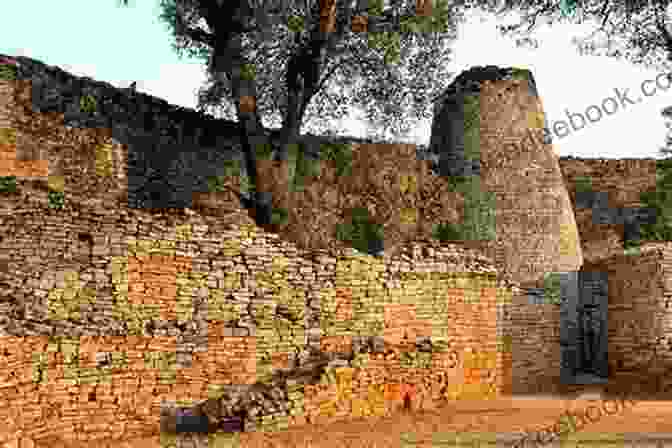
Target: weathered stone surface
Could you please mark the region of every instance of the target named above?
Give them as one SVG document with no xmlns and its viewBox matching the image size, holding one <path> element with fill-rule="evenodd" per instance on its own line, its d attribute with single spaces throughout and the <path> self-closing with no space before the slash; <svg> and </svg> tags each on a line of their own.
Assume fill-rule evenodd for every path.
<svg viewBox="0 0 672 448">
<path fill-rule="evenodd" d="M 601 259 L 623 254 L 623 240 L 626 230 L 635 231 L 633 224 L 651 222 L 655 217 L 644 208 L 640 198 L 640 193 L 656 191 L 656 159 L 582 159 L 571 157 L 560 157 L 559 162 L 572 203 L 581 240 L 585 261 L 596 262 Z"/>
<path fill-rule="evenodd" d="M 254 226 L 249 216 L 221 195 L 196 195 L 198 210 L 182 207 L 153 210 L 151 197 L 171 181 L 171 162 L 152 162 L 147 153 L 163 157 L 163 152 L 130 151 L 106 128 L 79 127 L 111 122 L 108 117 L 93 116 L 89 121 L 69 110 L 80 101 L 66 74 L 55 74 L 46 84 L 45 105 L 66 111 L 72 127 L 64 127 L 64 117 L 32 111 L 30 83 L 0 84 L 0 128 L 18 128 L 18 141 L 0 146 L 3 175 L 17 175 L 17 192 L 1 194 L 0 208 L 0 337 L 6 338 L 6 350 L 0 350 L 0 397 L 8 397 L 0 408 L 0 443 L 16 439 L 18 433 L 43 443 L 65 438 L 70 446 L 91 445 L 95 439 L 107 437 L 115 441 L 141 440 L 160 431 L 178 433 L 177 411 L 189 411 L 197 427 L 207 421 L 207 431 L 259 430 L 263 419 L 279 426 L 388 413 L 401 407 L 431 409 L 437 402 L 500 392 L 528 392 L 539 383 L 555 389 L 561 362 L 558 306 L 531 302 L 515 279 L 525 260 L 541 264 L 543 272 L 570 270 L 578 257 L 561 258 L 556 245 L 521 232 L 544 223 L 534 206 L 565 210 L 549 148 L 532 139 L 517 157 L 504 153 L 486 137 L 501 127 L 516 139 L 529 130 L 521 116 L 535 105 L 534 95 L 512 80 L 505 90 L 487 83 L 479 87 L 482 101 L 497 103 L 490 109 L 480 106 L 484 122 L 479 172 L 501 200 L 497 232 L 518 244 L 514 250 L 500 252 L 498 280 L 479 285 L 455 282 L 448 290 L 439 288 L 427 274 L 439 272 L 496 273 L 494 260 L 464 245 L 420 240 L 384 249 L 374 258 L 344 249 L 308 252 Z M 301 330 L 293 336 L 295 343 L 268 348 L 268 319 Z M 338 323 L 349 322 L 363 310 L 371 311 L 366 322 L 380 327 L 376 337 L 358 337 Z M 64 350 L 49 350 L 56 341 L 48 336 L 66 336 L 80 348 L 78 366 Z M 66 375 L 94 370 L 105 376 L 90 384 L 66 386 Z M 96 170 L 96 150 L 109 144 L 112 169 L 106 176 Z M 566 214 L 552 214 L 552 242 L 558 243 L 558 227 L 572 228 Z M 63 209 L 50 208 L 50 193 L 59 187 L 70 196 Z M 304 413 L 292 413 L 291 384 L 300 384 Z M 518 222 L 520 200 L 508 193 L 509 186 L 527 205 L 531 221 Z M 545 193 L 541 196 L 510 179 L 512 174 L 533 179 L 524 183 Z M 159 117 L 134 126 L 161 129 L 167 122 Z M 119 135 L 133 126 L 123 121 L 111 124 Z M 425 363 L 423 368 L 405 366 L 412 354 Z M 443 353 L 431 347 L 435 338 L 449 343 Z M 100 99 L 106 95 L 87 84 L 82 89 Z M 133 187 L 150 201 L 131 201 Z M 337 383 L 321 384 L 329 371 L 338 378 Z M 227 200 L 234 211 L 222 213 L 218 205 Z M 212 398 L 209 386 L 219 386 L 220 398 Z M 103 405 L 95 411 L 86 407 L 90 399 Z M 67 87 L 68 95 L 61 95 L 50 84 Z M 619 335 L 621 350 L 626 351 L 628 336 Z M 162 147 L 151 141 L 135 148 Z M 119 308 L 126 298 L 132 313 Z M 20 147 L 30 155 L 17 159 Z M 498 347 L 508 337 L 509 350 Z M 521 254 L 531 244 L 534 254 Z M 260 374 L 270 365 L 270 378 Z M 192 122 L 182 123 L 183 135 Z M 433 298 L 435 310 L 424 300 Z M 556 257 L 549 262 L 538 254 Z M 130 181 L 137 173 L 142 183 Z M 191 400 L 190 406 L 176 400 Z"/>
<path fill-rule="evenodd" d="M 0 408 L 0 419 L 10 422 L 0 435 L 3 443 L 20 432 L 37 442 L 62 438 L 72 444 L 107 437 L 119 441 L 148 437 L 160 431 L 162 402 L 190 400 L 193 417 L 208 416 L 208 432 L 245 408 L 244 431 L 256 431 L 262 424 L 279 426 L 388 413 L 409 400 L 416 407 L 469 394 L 494 393 L 511 379 L 505 363 L 497 364 L 497 350 L 497 304 L 511 287 L 496 279 L 492 261 L 473 251 L 455 246 L 419 242 L 400 246 L 378 258 L 359 255 L 352 250 L 306 251 L 254 226 L 241 210 L 222 216 L 186 208 L 152 209 L 132 207 L 123 199 L 126 152 L 107 174 L 93 169 L 98 148 L 111 143 L 109 132 L 75 128 L 64 130 L 55 118 L 24 108 L 31 86 L 16 82 L 10 95 L 16 102 L 0 102 L 2 116 L 17 118 L 4 126 L 13 126 L 26 144 L 37 141 L 42 132 L 57 131 L 42 141 L 47 173 L 27 176 L 31 160 L 16 164 L 16 144 L 7 147 L 5 173 L 17 177 L 17 192 L 2 193 L 2 249 L 0 333 L 8 349 L 0 353 L 0 383 L 15 407 Z M 423 358 L 424 368 L 410 367 L 404 353 L 412 352 L 417 338 L 436 338 L 450 342 L 450 353 L 433 353 Z M 381 337 L 373 345 L 386 351 L 372 355 L 361 354 L 362 341 L 352 341 L 355 323 L 365 326 L 357 331 Z M 481 352 L 492 361 L 485 367 L 465 367 L 461 353 Z M 479 273 L 462 283 L 427 279 L 428 274 Z M 343 389 L 324 379 L 327 367 L 351 387 L 352 395 L 340 396 Z M 290 378 L 304 397 L 303 405 L 288 407 Z M 229 393 L 230 400 L 207 402 L 214 389 Z M 51 207 L 53 192 L 67 193 L 63 207 Z M 445 389 L 448 375 L 453 385 L 470 382 L 464 389 Z M 15 409 L 26 409 L 22 419 L 11 417 Z M 89 410 L 89 403 L 106 403 L 103 409 Z M 440 307 L 438 322 L 432 307 Z M 457 328 L 447 321 L 454 314 Z"/>
<path fill-rule="evenodd" d="M 496 196 L 494 240 L 474 243 L 496 261 L 498 271 L 509 273 L 520 283 L 536 282 L 547 272 L 566 272 L 578 270 L 582 263 L 582 255 L 575 219 L 556 156 L 544 131 L 545 118 L 532 75 L 529 71 L 520 71 L 489 66 L 473 68 L 461 74 L 436 103 L 430 151 L 439 154 L 439 173 L 444 176 L 466 176 L 481 183 L 476 188 L 483 192 L 491 192 Z"/>
</svg>

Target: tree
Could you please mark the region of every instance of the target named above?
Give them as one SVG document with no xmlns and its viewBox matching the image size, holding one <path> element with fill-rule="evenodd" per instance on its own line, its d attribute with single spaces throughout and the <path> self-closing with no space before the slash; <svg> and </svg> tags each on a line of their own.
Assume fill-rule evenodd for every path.
<svg viewBox="0 0 672 448">
<path fill-rule="evenodd" d="M 672 153 L 672 138 L 668 132 L 665 141 L 665 146 L 660 148 L 660 153 L 664 158 L 656 161 L 656 190 L 652 192 L 644 192 L 639 196 L 644 207 L 656 213 L 650 213 L 651 218 L 637 229 L 638 231 L 634 238 L 628 239 L 624 242 L 624 248 L 636 247 L 640 239 L 647 240 L 672 241 L 672 158 L 669 157 Z M 662 111 L 662 115 L 669 120 L 672 108 L 668 107 Z M 672 131 L 669 121 L 666 125 Z"/>
<path fill-rule="evenodd" d="M 417 17 L 414 5 L 402 0 L 394 0 L 385 8 L 382 1 L 373 1 L 367 8 L 366 1 L 320 0 L 161 0 L 162 17 L 171 27 L 175 38 L 174 49 L 179 53 L 184 50 L 208 62 L 209 87 L 200 92 L 199 107 L 227 104 L 239 122 L 246 169 L 251 186 L 258 186 L 253 200 L 255 221 L 263 227 L 272 221 L 271 193 L 283 196 L 280 188 L 288 188 L 287 159 L 290 145 L 295 142 L 309 106 L 312 116 L 324 116 L 330 113 L 343 113 L 343 104 L 349 99 L 326 91 L 325 85 L 336 79 L 335 72 L 339 71 L 340 81 L 346 86 L 354 86 L 357 79 L 363 79 L 356 97 L 361 103 L 380 108 L 406 97 L 420 115 L 427 112 L 427 97 L 438 88 L 444 87 L 449 75 L 445 71 L 446 40 L 454 37 L 445 31 L 455 29 L 459 14 L 452 15 L 445 0 L 434 7 L 431 15 Z M 262 125 L 262 115 L 280 122 L 280 148 L 273 152 L 273 160 L 281 164 L 279 188 L 270 192 L 259 186 L 257 151 L 270 149 L 270 141 Z M 412 80 L 404 80 L 395 62 L 401 60 L 417 69 Z M 367 9 L 369 14 L 365 32 L 356 32 L 363 16 Z M 424 48 L 408 61 L 404 60 L 415 45 Z M 427 72 L 437 75 L 435 80 L 427 80 Z M 443 31 L 439 33 L 423 33 L 417 31 Z M 401 108 L 388 107 L 390 113 Z"/>
<path fill-rule="evenodd" d="M 471 6 L 477 6 L 499 16 L 515 11 L 522 14 L 521 22 L 511 25 L 498 25 L 499 30 L 503 36 L 522 36 L 518 41 L 523 45 L 536 44 L 536 40 L 530 37 L 540 18 L 546 19 L 546 23 L 551 25 L 565 18 L 575 23 L 594 22 L 597 27 L 590 36 L 580 39 L 574 37 L 572 40 L 581 54 L 604 55 L 617 58 L 624 57 L 634 64 L 643 63 L 648 66 L 665 66 L 672 61 L 672 25 L 670 21 L 670 2 L 666 0 L 627 0 L 623 1 L 607 0 L 594 0 L 587 2 L 576 2 L 575 7 L 568 10 L 576 10 L 576 15 L 567 15 L 566 2 L 541 2 L 525 0 L 520 1 L 506 0 L 502 6 L 491 1 L 471 3 Z M 603 33 L 606 42 L 598 43 L 597 33 Z M 469 3 L 462 1 L 462 6 Z M 521 29 L 527 25 L 527 29 Z"/>
</svg>

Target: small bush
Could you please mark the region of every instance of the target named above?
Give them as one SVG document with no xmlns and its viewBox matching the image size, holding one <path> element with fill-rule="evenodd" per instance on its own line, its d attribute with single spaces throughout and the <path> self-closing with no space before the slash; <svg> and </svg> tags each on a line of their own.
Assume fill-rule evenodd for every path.
<svg viewBox="0 0 672 448">
<path fill-rule="evenodd" d="M 0 193 L 16 193 L 16 176 L 0 176 Z"/>
<path fill-rule="evenodd" d="M 440 223 L 435 225 L 433 229 L 433 237 L 438 240 L 443 241 L 460 241 L 464 240 L 462 232 L 459 227 L 453 224 L 447 223 Z"/>
<path fill-rule="evenodd" d="M 337 169 L 337 175 L 340 176 L 346 175 L 347 176 L 351 175 L 352 167 L 352 148 L 350 144 L 336 143 L 327 143 L 321 144 L 320 157 L 323 160 L 331 160 L 335 161 Z"/>
<path fill-rule="evenodd" d="M 87 113 L 91 113 L 95 112 L 97 104 L 96 100 L 93 96 L 89 95 L 86 95 L 81 98 L 80 99 L 80 111 Z"/>
<path fill-rule="evenodd" d="M 254 64 L 244 64 L 241 68 L 241 78 L 244 80 L 254 80 L 256 76 L 256 68 Z"/>
<path fill-rule="evenodd" d="M 584 176 L 577 176 L 575 179 L 575 184 L 576 192 L 592 192 L 592 180 L 590 177 Z"/>
<path fill-rule="evenodd" d="M 62 192 L 50 191 L 48 195 L 49 207 L 53 209 L 62 209 L 64 206 L 64 193 Z"/>
<path fill-rule="evenodd" d="M 272 212 L 271 223 L 271 224 L 278 225 L 283 225 L 287 223 L 288 219 L 288 212 L 286 209 L 282 208 L 274 208 Z"/>
<path fill-rule="evenodd" d="M 212 176 L 207 179 L 208 187 L 208 191 L 211 192 L 220 192 L 224 191 L 224 176 Z"/>
<path fill-rule="evenodd" d="M 512 79 L 521 80 L 528 80 L 529 76 L 529 72 L 527 69 L 515 68 L 515 66 L 512 70 Z"/>
<path fill-rule="evenodd" d="M 288 21 L 287 26 L 290 32 L 301 32 L 304 28 L 304 18 L 300 16 L 297 16 L 293 15 L 289 17 L 288 16 Z"/>
<path fill-rule="evenodd" d="M 382 231 L 382 226 L 371 222 L 368 217 L 368 210 L 356 207 L 353 211 L 352 223 L 348 224 L 337 225 L 336 238 L 342 241 L 347 241 L 352 243 L 352 247 L 363 253 L 369 253 L 369 243 L 375 241 L 382 242 L 383 238 Z"/>
<path fill-rule="evenodd" d="M 0 79 L 5 80 L 16 80 L 17 76 L 17 69 L 15 66 L 7 64 L 3 64 L 1 65 L 0 66 Z"/>
</svg>

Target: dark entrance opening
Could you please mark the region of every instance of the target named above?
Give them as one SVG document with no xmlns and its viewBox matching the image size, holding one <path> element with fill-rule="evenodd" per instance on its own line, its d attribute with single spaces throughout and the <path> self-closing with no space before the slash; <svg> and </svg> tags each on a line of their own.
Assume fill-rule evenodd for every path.
<svg viewBox="0 0 672 448">
<path fill-rule="evenodd" d="M 562 290 L 561 313 L 561 352 L 562 356 L 561 379 L 564 384 L 595 384 L 606 383 L 608 376 L 607 343 L 607 315 L 608 305 L 607 282 L 607 274 L 603 272 L 579 271 L 568 277 L 565 286 Z"/>
</svg>

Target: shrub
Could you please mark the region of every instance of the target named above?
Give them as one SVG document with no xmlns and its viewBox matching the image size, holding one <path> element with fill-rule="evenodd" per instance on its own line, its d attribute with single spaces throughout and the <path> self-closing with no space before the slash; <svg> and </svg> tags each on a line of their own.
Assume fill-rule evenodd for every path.
<svg viewBox="0 0 672 448">
<path fill-rule="evenodd" d="M 15 66 L 7 64 L 1 64 L 0 67 L 0 79 L 5 80 L 16 80 L 17 74 L 17 69 Z"/>
<path fill-rule="evenodd" d="M 331 160 L 335 161 L 337 169 L 337 175 L 340 176 L 346 175 L 347 176 L 351 175 L 352 167 L 352 148 L 350 144 L 342 143 L 327 143 L 321 144 L 320 157 L 323 160 Z"/>
<path fill-rule="evenodd" d="M 0 193 L 12 193 L 16 192 L 16 176 L 0 176 Z"/>
<path fill-rule="evenodd" d="M 220 192 L 224 191 L 224 176 L 212 176 L 207 179 L 208 187 L 208 191 L 211 192 Z"/>
<path fill-rule="evenodd" d="M 667 241 L 672 241 L 672 159 L 656 160 L 657 181 L 656 184 L 656 191 L 646 192 L 640 193 L 640 200 L 645 208 L 653 208 L 656 213 L 656 223 L 652 224 L 645 223 L 640 225 L 640 234 L 639 239 L 631 240 L 624 240 L 623 245 L 624 249 L 630 253 L 637 253 L 636 249 L 638 248 L 640 240 Z"/>
<path fill-rule="evenodd" d="M 271 224 L 278 225 L 285 225 L 288 219 L 288 212 L 286 209 L 282 208 L 275 208 L 272 210 L 271 223 Z"/>
<path fill-rule="evenodd" d="M 528 80 L 529 76 L 529 72 L 527 69 L 523 69 L 515 67 L 512 70 L 512 79 L 521 80 Z"/>
<path fill-rule="evenodd" d="M 53 209 L 62 209 L 64 206 L 64 192 L 50 191 L 48 195 L 49 207 Z"/>
<path fill-rule="evenodd" d="M 80 111 L 87 113 L 91 113 L 95 112 L 96 108 L 97 105 L 96 100 L 93 96 L 89 95 L 86 95 L 81 98 L 80 99 Z"/>
<path fill-rule="evenodd" d="M 348 224 L 337 224 L 336 236 L 338 240 L 351 242 L 352 247 L 363 253 L 369 253 L 369 244 L 375 242 L 381 243 L 383 241 L 382 226 L 371 222 L 368 217 L 368 211 L 364 208 L 355 208 L 352 213 L 352 222 Z"/>
<path fill-rule="evenodd" d="M 290 31 L 293 32 L 301 32 L 304 28 L 304 18 L 300 16 L 297 16 L 293 15 L 288 17 L 288 22 L 287 26 Z"/>
</svg>

